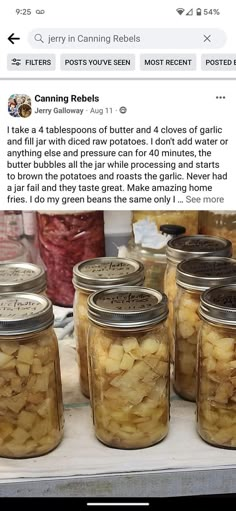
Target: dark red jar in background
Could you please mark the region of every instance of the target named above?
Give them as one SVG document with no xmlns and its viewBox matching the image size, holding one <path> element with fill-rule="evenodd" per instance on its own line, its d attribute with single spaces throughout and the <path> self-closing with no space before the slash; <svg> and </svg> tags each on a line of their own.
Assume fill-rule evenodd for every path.
<svg viewBox="0 0 236 511">
<path fill-rule="evenodd" d="M 72 282 L 72 271 L 75 264 L 87 259 L 104 256 L 105 255 L 104 224 L 103 211 L 85 211 L 65 212 L 43 211 L 37 213 L 39 245 L 41 257 L 45 265 L 47 272 L 47 294 L 54 304 L 65 306 L 73 306 L 74 288 Z"/>
</svg>

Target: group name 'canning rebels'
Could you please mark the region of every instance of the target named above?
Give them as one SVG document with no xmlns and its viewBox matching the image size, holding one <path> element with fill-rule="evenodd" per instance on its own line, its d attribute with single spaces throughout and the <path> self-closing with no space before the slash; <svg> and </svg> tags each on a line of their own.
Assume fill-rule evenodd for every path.
<svg viewBox="0 0 236 511">
<path fill-rule="evenodd" d="M 89 96 L 87 96 L 83 94 L 79 96 L 73 94 L 69 96 L 62 96 L 55 94 L 57 95 L 51 96 L 43 96 L 39 94 L 35 95 L 35 101 L 38 102 L 44 102 L 42 103 L 51 102 L 60 102 L 66 104 L 70 102 L 79 103 L 90 102 L 99 102 L 99 97 L 93 94 Z"/>
</svg>

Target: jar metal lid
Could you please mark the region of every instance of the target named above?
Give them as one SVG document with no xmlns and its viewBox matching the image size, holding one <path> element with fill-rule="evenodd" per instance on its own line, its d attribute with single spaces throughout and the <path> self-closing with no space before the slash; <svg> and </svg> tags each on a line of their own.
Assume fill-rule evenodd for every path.
<svg viewBox="0 0 236 511">
<path fill-rule="evenodd" d="M 203 318 L 211 322 L 224 325 L 230 325 L 236 327 L 236 285 L 233 284 L 228 286 L 219 286 L 211 288 L 207 290 L 201 295 L 199 313 L 201 318 Z"/>
<path fill-rule="evenodd" d="M 0 264 L 0 293 L 15 292 L 25 292 L 40 293 L 46 289 L 46 274 L 43 268 L 33 264 L 24 262 L 18 263 L 10 263 Z"/>
<path fill-rule="evenodd" d="M 115 286 L 128 285 L 142 285 L 144 280 L 144 267 L 141 262 L 130 258 L 106 257 L 101 257 L 84 261 L 74 266 L 73 271 L 73 283 L 75 288 L 87 291 L 95 291 Z"/>
<path fill-rule="evenodd" d="M 18 336 L 25 334 L 42 331 L 52 325 L 54 320 L 52 304 L 48 298 L 38 295 L 30 293 L 5 293 L 0 295 L 0 336 Z"/>
<path fill-rule="evenodd" d="M 211 287 L 222 285 L 229 285 L 236 282 L 236 260 L 228 258 L 211 256 L 203 257 L 185 260 L 178 264 L 176 275 L 176 281 L 178 285 L 186 289 L 199 291 L 203 291 Z"/>
<path fill-rule="evenodd" d="M 168 301 L 165 294 L 155 290 L 142 287 L 135 287 L 125 286 L 120 288 L 111 288 L 92 294 L 88 299 L 88 316 L 91 321 L 96 324 L 105 327 L 112 327 L 122 329 L 134 329 L 157 324 L 164 320 L 168 314 Z"/>
<path fill-rule="evenodd" d="M 215 256 L 230 257 L 232 256 L 232 244 L 230 240 L 220 237 L 204 235 L 197 235 L 193 236 L 179 236 L 170 240 L 167 244 L 167 256 L 168 260 L 176 264 L 177 263 L 182 261 L 182 260 L 210 254 Z"/>
<path fill-rule="evenodd" d="M 171 236 L 176 236 L 184 234 L 186 232 L 186 228 L 184 226 L 172 224 L 164 224 L 160 226 L 160 231 L 166 234 L 173 235 Z"/>
</svg>

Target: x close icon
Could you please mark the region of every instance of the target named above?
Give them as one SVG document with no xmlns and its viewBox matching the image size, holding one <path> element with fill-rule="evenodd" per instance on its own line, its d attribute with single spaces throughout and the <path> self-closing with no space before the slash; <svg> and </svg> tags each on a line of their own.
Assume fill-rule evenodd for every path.
<svg viewBox="0 0 236 511">
<path fill-rule="evenodd" d="M 204 33 L 204 43 L 207 42 L 211 43 L 211 34 L 209 35 L 205 35 Z"/>
</svg>

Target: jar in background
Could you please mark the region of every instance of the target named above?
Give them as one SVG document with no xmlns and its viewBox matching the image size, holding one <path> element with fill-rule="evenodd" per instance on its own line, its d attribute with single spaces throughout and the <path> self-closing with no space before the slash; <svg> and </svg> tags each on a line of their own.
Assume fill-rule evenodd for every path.
<svg viewBox="0 0 236 511">
<path fill-rule="evenodd" d="M 40 212 L 37 214 L 38 224 L 38 231 L 40 254 L 47 270 L 47 294 L 54 304 L 65 306 L 73 306 L 74 290 L 72 280 L 73 267 L 77 263 L 84 260 L 105 255 L 104 226 L 103 211 L 94 211 L 80 212 L 74 212 Z"/>
<path fill-rule="evenodd" d="M 52 327 L 53 321 L 53 313 L 51 301 L 42 296 L 28 293 L 6 293 L 0 295 L 0 456 L 16 458 L 32 457 L 47 453 L 56 447 L 63 437 L 63 409 L 59 357 L 57 339 Z"/>
<path fill-rule="evenodd" d="M 24 231 L 24 235 L 27 239 L 32 240 L 35 238 L 37 230 L 36 219 L 36 212 L 32 211 L 22 211 L 23 225 Z"/>
<path fill-rule="evenodd" d="M 7 210 L 3 212 L 5 213 L 4 214 L 5 232 L 7 237 L 10 239 L 15 240 L 19 240 L 23 235 L 24 234 L 23 223 L 22 211 L 18 210 L 19 211 Z"/>
<path fill-rule="evenodd" d="M 198 360 L 198 382 L 197 405 L 197 426 L 200 436 L 207 442 L 217 447 L 236 448 L 236 286 L 233 285 L 225 287 L 215 287 L 204 292 L 201 298 L 200 311 L 200 316 L 202 320 L 202 324 L 199 341 Z"/>
<path fill-rule="evenodd" d="M 162 292 L 164 288 L 164 276 L 166 268 L 167 259 L 166 258 L 166 246 L 168 241 L 174 237 L 185 232 L 185 228 L 177 225 L 166 224 L 160 226 L 160 232 L 158 235 L 160 246 L 159 248 L 157 241 L 155 244 L 155 236 L 149 241 L 153 243 L 153 246 L 132 243 L 132 239 L 129 243 L 128 252 L 130 257 L 140 261 L 143 263 L 145 272 L 145 281 L 144 283 L 145 287 L 155 289 Z"/>
<path fill-rule="evenodd" d="M 168 338 L 165 320 L 168 314 L 167 299 L 165 295 L 157 291 L 144 288 L 122 287 L 118 289 L 111 289 L 98 292 L 90 296 L 88 302 L 89 317 L 91 324 L 89 331 L 89 372 L 94 425 L 97 438 L 108 446 L 126 449 L 142 448 L 150 446 L 162 440 L 168 432 L 169 420 L 169 353 Z"/>
<path fill-rule="evenodd" d="M 128 242 L 130 238 L 131 230 L 131 211 L 115 210 L 116 211 L 104 210 L 104 221 L 105 243 L 105 252 L 106 256 L 112 257 L 116 257 L 118 253 L 119 247 L 123 246 L 127 246 Z"/>
<path fill-rule="evenodd" d="M 145 275 L 145 279 L 144 283 L 145 287 L 163 291 L 164 283 L 164 277 L 166 266 L 166 253 L 161 253 L 154 249 L 148 248 L 144 248 L 139 245 L 133 245 L 129 244 L 128 251 L 128 256 L 139 261 L 144 265 Z"/>
<path fill-rule="evenodd" d="M 186 235 L 194 235 L 198 233 L 198 211 L 169 211 L 164 210 L 150 211 L 144 211 L 138 210 L 132 212 L 132 224 L 141 220 L 145 219 L 149 219 L 150 223 L 153 220 L 156 224 L 159 231 L 162 224 L 172 224 L 176 225 L 184 226 L 186 230 Z"/>
<path fill-rule="evenodd" d="M 15 262 L 31 262 L 31 258 L 28 250 L 27 249 L 21 242 L 17 241 L 1 239 L 0 242 L 0 264 L 2 263 Z"/>
<path fill-rule="evenodd" d="M 169 241 L 167 245 L 167 265 L 164 278 L 164 289 L 169 301 L 169 307 L 168 326 L 170 341 L 170 350 L 171 360 L 174 361 L 174 308 L 173 304 L 177 293 L 176 276 L 176 270 L 177 264 L 183 260 L 205 255 L 214 255 L 222 257 L 232 257 L 232 245 L 230 241 L 223 238 L 211 236 L 198 235 L 196 236 L 180 236 Z"/>
<path fill-rule="evenodd" d="M 23 263 L 10 263 L 0 264 L 0 294 L 10 292 L 18 293 L 19 292 L 27 292 L 39 294 L 46 294 L 46 276 L 45 272 L 43 268 L 33 264 L 29 263 Z"/>
<path fill-rule="evenodd" d="M 199 229 L 202 234 L 206 234 L 224 237 L 228 239 L 232 242 L 233 250 L 233 257 L 236 257 L 236 211 L 204 211 L 200 212 L 199 219 Z"/>
<path fill-rule="evenodd" d="M 80 368 L 80 384 L 82 393 L 89 398 L 88 364 L 87 361 L 87 338 L 89 325 L 88 320 L 87 300 L 89 295 L 94 292 L 102 289 L 116 286 L 129 285 L 142 285 L 144 278 L 144 268 L 141 262 L 126 258 L 105 257 L 93 259 L 77 264 L 73 269 L 73 282 L 75 289 L 74 312 L 75 337 L 78 356 L 78 361 Z"/>
<path fill-rule="evenodd" d="M 177 296 L 174 303 L 175 317 L 174 323 L 175 327 L 174 331 L 175 345 L 174 374 L 174 387 L 177 393 L 185 399 L 193 401 L 196 399 L 197 369 L 197 343 L 200 324 L 200 319 L 198 313 L 200 302 L 200 296 L 202 292 L 211 287 L 218 285 L 224 285 L 236 283 L 236 260 L 222 257 L 218 257 L 208 256 L 184 261 L 177 265 L 177 269 L 176 280 L 178 289 Z"/>
</svg>

